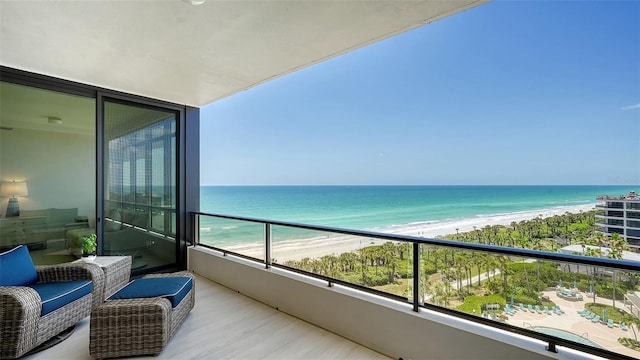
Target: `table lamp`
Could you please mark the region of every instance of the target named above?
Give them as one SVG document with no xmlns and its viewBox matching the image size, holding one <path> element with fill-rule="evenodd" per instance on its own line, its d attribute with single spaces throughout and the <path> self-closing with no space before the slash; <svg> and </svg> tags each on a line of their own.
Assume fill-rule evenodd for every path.
<svg viewBox="0 0 640 360">
<path fill-rule="evenodd" d="M 19 203 L 17 197 L 20 196 L 28 196 L 28 192 L 27 183 L 23 181 L 19 182 L 14 181 L 10 182 L 4 182 L 0 183 L 0 196 L 9 197 L 9 200 L 6 211 L 6 217 L 15 217 L 20 215 Z"/>
</svg>

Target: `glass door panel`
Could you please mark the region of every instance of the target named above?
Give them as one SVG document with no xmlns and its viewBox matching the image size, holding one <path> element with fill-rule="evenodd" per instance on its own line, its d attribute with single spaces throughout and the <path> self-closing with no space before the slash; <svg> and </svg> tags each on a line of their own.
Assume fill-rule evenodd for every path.
<svg viewBox="0 0 640 360">
<path fill-rule="evenodd" d="M 93 233 L 96 221 L 96 111 L 96 102 L 94 98 L 29 86 L 0 81 L 0 253 L 20 245 L 26 245 L 35 264 L 42 265 L 70 262 L 80 256 L 79 247 L 82 237 Z M 6 193 L 14 182 L 21 184 L 21 192 L 14 194 Z M 11 198 L 12 206 L 8 206 Z"/>
<path fill-rule="evenodd" d="M 177 261 L 177 254 L 175 222 L 177 206 L 176 195 L 177 190 L 176 177 L 176 124 L 180 112 L 161 108 L 146 106 L 115 100 L 105 99 L 103 103 L 104 118 L 103 135 L 103 175 L 104 179 L 103 228 L 103 255 L 131 255 L 133 259 L 133 271 L 145 272 L 153 268 L 175 265 Z"/>
</svg>

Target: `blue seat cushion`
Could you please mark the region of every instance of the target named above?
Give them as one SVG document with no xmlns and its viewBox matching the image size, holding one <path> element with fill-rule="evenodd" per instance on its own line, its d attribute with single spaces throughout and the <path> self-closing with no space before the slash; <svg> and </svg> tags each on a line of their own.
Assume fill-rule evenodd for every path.
<svg viewBox="0 0 640 360">
<path fill-rule="evenodd" d="M 40 295 L 42 303 L 41 316 L 43 316 L 68 304 L 88 294 L 90 294 L 93 288 L 92 282 L 88 280 L 78 280 L 74 281 L 57 282 L 43 283 L 39 283 L 28 285 L 32 288 Z"/>
<path fill-rule="evenodd" d="M 110 297 L 107 300 L 143 298 L 162 297 L 169 299 L 174 309 L 177 306 L 193 287 L 192 279 L 189 277 L 159 277 L 157 278 L 145 278 L 135 279 Z"/>
<path fill-rule="evenodd" d="M 31 257 L 26 246 L 22 245 L 0 254 L 0 286 L 25 286 L 37 282 L 38 278 L 36 270 Z"/>
</svg>

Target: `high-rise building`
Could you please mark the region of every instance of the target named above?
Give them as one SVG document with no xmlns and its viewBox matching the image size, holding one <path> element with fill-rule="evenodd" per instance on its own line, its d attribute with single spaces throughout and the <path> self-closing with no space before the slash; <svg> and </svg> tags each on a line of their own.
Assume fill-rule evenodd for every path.
<svg viewBox="0 0 640 360">
<path fill-rule="evenodd" d="M 608 235 L 615 233 L 620 234 L 627 242 L 632 250 L 640 252 L 640 195 L 633 191 L 627 195 L 613 196 L 605 195 L 599 196 L 595 199 L 603 201 L 603 203 L 596 206 L 600 211 L 596 215 L 596 229 L 603 232 Z"/>
</svg>

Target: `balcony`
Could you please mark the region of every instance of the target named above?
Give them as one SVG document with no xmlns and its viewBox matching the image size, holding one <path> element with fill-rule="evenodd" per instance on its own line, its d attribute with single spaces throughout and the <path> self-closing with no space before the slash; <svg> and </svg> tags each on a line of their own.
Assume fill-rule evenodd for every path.
<svg viewBox="0 0 640 360">
<path fill-rule="evenodd" d="M 200 276 L 196 276 L 196 305 L 174 337 L 160 355 L 155 357 L 136 357 L 136 359 L 195 359 L 199 358 L 224 359 L 294 359 L 298 358 L 317 359 L 335 358 L 340 359 L 389 359 L 382 355 L 327 331 L 244 296 Z M 41 352 L 24 358 L 30 360 L 43 359 L 92 359 L 89 354 L 89 317 L 79 323 L 71 336 L 61 343 Z"/>
<path fill-rule="evenodd" d="M 637 295 L 617 293 L 615 302 L 608 298 L 612 281 L 626 281 L 625 273 L 637 268 L 637 263 L 465 243 L 426 239 L 419 246 L 434 252 L 435 247 L 450 248 L 459 257 L 472 248 L 497 255 L 506 255 L 517 267 L 536 269 L 540 264 L 540 272 L 556 271 L 561 276 L 554 285 L 539 288 L 543 301 L 552 301 L 556 306 L 548 308 L 514 304 L 508 299 L 496 309 L 492 306 L 482 306 L 480 313 L 469 313 L 435 297 L 423 296 L 412 288 L 395 294 L 272 262 L 266 267 L 264 259 L 281 260 L 293 243 L 278 244 L 285 223 L 260 222 L 254 219 L 241 221 L 271 228 L 265 241 L 273 240 L 269 256 L 265 257 L 268 246 L 261 249 L 236 247 L 234 252 L 203 246 L 189 248 L 189 269 L 196 273 L 196 307 L 157 359 L 189 358 L 280 359 L 299 358 L 318 359 L 451 358 L 596 359 L 598 355 L 610 358 L 630 359 L 636 357 L 635 353 L 617 343 L 617 337 L 632 337 L 632 328 L 622 329 L 621 316 L 637 316 L 639 304 L 633 302 Z M 88 344 L 89 319 L 83 319 L 68 340 L 25 359 L 89 359 Z M 506 271 L 507 278 L 496 268 L 496 274 L 473 274 L 471 284 L 463 279 L 460 287 L 452 285 L 454 291 L 475 285 L 476 280 L 507 279 L 517 281 L 520 275 Z M 339 230 L 338 235 L 366 236 L 368 240 L 378 242 L 388 237 L 402 242 L 410 237 Z M 323 253 L 315 238 L 300 256 Z M 600 310 L 584 311 L 594 298 Z M 411 266 L 417 265 L 412 256 L 404 255 Z M 320 231 L 313 226 L 303 225 L 308 231 Z M 533 282 L 538 274 L 534 271 L 528 274 Z M 569 339 L 559 337 L 570 333 L 575 335 Z M 211 217 L 199 214 L 201 222 Z M 544 333 L 549 329 L 560 330 L 554 333 Z M 608 316 L 611 322 L 603 320 L 601 316 Z M 541 286 L 538 280 L 532 286 Z"/>
<path fill-rule="evenodd" d="M 627 218 L 636 219 L 640 219 L 640 212 L 631 211 L 627 211 Z"/>
<path fill-rule="evenodd" d="M 622 358 L 635 358 L 637 353 L 620 345 L 617 339 L 633 335 L 628 325 L 636 305 L 624 303 L 626 273 L 637 271 L 637 262 L 589 257 L 413 237 L 196 213 L 199 229 L 207 229 L 199 237 L 201 245 L 189 249 L 190 269 L 230 288 L 393 358 L 509 358 L 556 357 L 589 358 L 593 355 Z M 250 227 L 264 228 L 263 238 L 246 246 L 228 243 L 234 232 L 246 236 Z M 392 275 L 394 287 L 378 286 L 377 281 Z M 354 277 L 334 269 L 343 266 L 356 268 Z M 478 258 L 497 260 L 487 270 Z M 371 267 L 360 268 L 363 255 Z M 289 237 L 293 234 L 304 239 L 298 243 Z M 452 344 L 451 339 L 469 346 L 463 347 Z M 536 299 L 525 297 L 530 289 Z M 436 270 L 431 267 L 434 261 L 441 265 Z M 375 254 L 376 248 L 389 251 Z"/>
<path fill-rule="evenodd" d="M 624 203 L 620 202 L 607 202 L 606 207 L 606 208 L 613 209 L 624 209 Z"/>
</svg>

